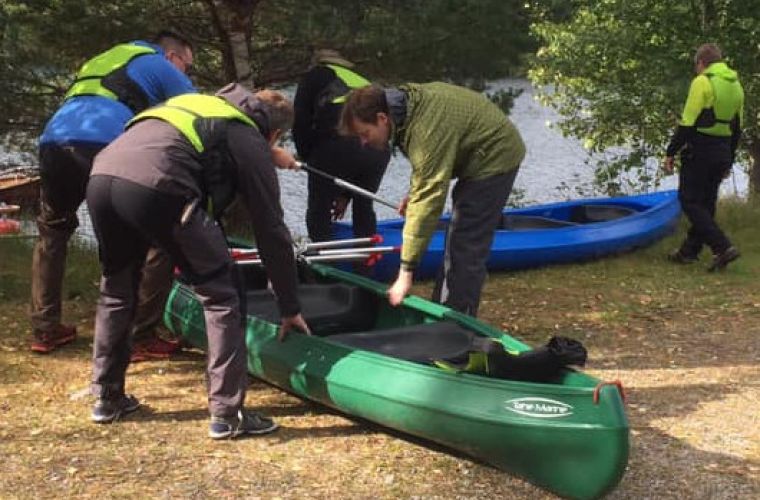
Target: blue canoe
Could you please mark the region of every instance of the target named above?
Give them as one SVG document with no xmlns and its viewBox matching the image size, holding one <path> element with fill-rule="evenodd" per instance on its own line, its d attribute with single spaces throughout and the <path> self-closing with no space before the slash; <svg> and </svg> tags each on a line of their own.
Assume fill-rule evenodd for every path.
<svg viewBox="0 0 760 500">
<path fill-rule="evenodd" d="M 650 244 L 673 231 L 680 215 L 680 206 L 676 191 L 663 191 L 648 194 L 608 198 L 582 199 L 515 209 L 504 209 L 500 229 L 496 232 L 487 266 L 489 270 L 513 270 L 594 259 L 627 251 Z M 449 213 L 441 218 L 438 230 L 434 234 L 422 261 L 416 272 L 416 279 L 433 278 L 442 262 L 446 226 L 451 218 Z M 403 218 L 378 221 L 378 233 L 383 237 L 384 245 L 401 245 L 402 239 Z M 386 254 L 374 267 L 373 278 L 385 281 L 395 278 L 399 263 L 399 254 Z M 334 239 L 352 238 L 351 223 L 336 223 L 334 227 Z"/>
</svg>

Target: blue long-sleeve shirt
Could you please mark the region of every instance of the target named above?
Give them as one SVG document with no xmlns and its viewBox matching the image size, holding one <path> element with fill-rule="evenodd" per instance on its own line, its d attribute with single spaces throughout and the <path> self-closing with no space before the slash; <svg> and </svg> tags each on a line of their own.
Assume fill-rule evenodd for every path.
<svg viewBox="0 0 760 500">
<path fill-rule="evenodd" d="M 83 95 L 68 99 L 55 113 L 47 123 L 39 140 L 40 145 L 48 144 L 69 145 L 73 144 L 88 145 L 106 145 L 122 133 L 125 125 L 133 116 L 132 110 L 122 103 L 118 101 L 99 96 Z M 161 47 L 142 41 L 134 41 L 133 44 L 150 47 L 157 53 L 137 57 L 129 62 L 126 68 L 128 76 L 145 92 L 150 106 L 158 104 L 174 96 L 196 91 L 188 77 L 167 60 Z"/>
</svg>

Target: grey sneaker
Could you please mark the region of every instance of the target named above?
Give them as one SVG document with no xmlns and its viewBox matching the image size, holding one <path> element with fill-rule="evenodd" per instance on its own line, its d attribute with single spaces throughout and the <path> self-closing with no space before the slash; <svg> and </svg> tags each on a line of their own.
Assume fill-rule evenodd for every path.
<svg viewBox="0 0 760 500">
<path fill-rule="evenodd" d="M 105 399 L 99 398 L 94 405 L 92 410 L 91 417 L 92 421 L 98 423 L 109 423 L 119 419 L 123 416 L 136 411 L 140 405 L 139 401 L 132 395 L 124 395 L 117 399 Z"/>
<path fill-rule="evenodd" d="M 243 435 L 260 435 L 269 433 L 277 430 L 279 426 L 271 419 L 255 412 L 243 410 L 240 410 L 236 416 L 230 417 L 220 417 L 212 416 L 209 426 L 209 437 L 213 439 L 219 439 L 234 438 Z"/>
</svg>

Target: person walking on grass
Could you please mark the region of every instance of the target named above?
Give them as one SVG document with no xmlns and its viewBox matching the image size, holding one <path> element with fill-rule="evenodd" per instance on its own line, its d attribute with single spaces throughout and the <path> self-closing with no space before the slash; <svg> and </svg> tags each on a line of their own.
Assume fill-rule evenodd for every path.
<svg viewBox="0 0 760 500">
<path fill-rule="evenodd" d="M 247 355 L 239 278 L 224 235 L 216 221 L 239 192 L 247 207 L 259 250 L 281 311 L 280 340 L 293 327 L 309 334 L 296 293 L 297 279 L 292 240 L 284 219 L 275 167 L 296 168 L 295 158 L 281 148 L 272 146 L 292 122 L 292 105 L 279 93 L 265 90 L 254 94 L 232 83 L 213 96 L 194 94 L 181 95 L 137 115 L 128 125 L 126 131 L 97 156 L 87 190 L 87 201 L 99 246 L 102 269 L 101 293 L 96 314 L 93 361 L 92 392 L 98 398 L 91 413 L 93 422 L 109 423 L 139 408 L 138 399 L 125 393 L 125 377 L 130 358 L 129 333 L 135 318 L 135 299 L 140 279 L 140 268 L 150 245 L 167 251 L 182 273 L 180 279 L 189 284 L 203 305 L 208 340 L 207 377 L 210 416 L 209 437 L 216 439 L 271 432 L 278 427 L 270 418 L 243 409 L 247 378 Z"/>
<path fill-rule="evenodd" d="M 447 230 L 443 266 L 439 271 L 433 295 L 434 300 L 466 314 L 477 315 L 482 287 L 486 276 L 486 262 L 494 234 L 525 153 L 525 147 L 519 132 L 501 110 L 485 96 L 468 89 L 444 83 L 436 82 L 424 84 L 408 84 L 386 89 L 374 86 L 353 90 L 348 97 L 341 116 L 341 131 L 345 134 L 358 136 L 362 144 L 385 150 L 390 140 L 409 158 L 412 170 L 409 194 L 402 204 L 401 214 L 405 214 L 400 270 L 397 278 L 388 291 L 390 303 L 397 306 L 410 291 L 415 267 L 421 260 L 444 207 L 451 179 L 457 179 L 453 192 L 453 214 Z"/>
<path fill-rule="evenodd" d="M 152 43 L 137 41 L 118 45 L 87 61 L 81 68 L 62 105 L 48 121 L 39 140 L 39 155 L 41 180 L 40 211 L 37 221 L 40 236 L 34 248 L 31 278 L 31 317 L 32 331 L 31 350 L 38 353 L 48 353 L 76 338 L 76 327 L 62 324 L 61 298 L 68 243 L 78 224 L 77 209 L 83 201 L 94 157 L 109 143 L 121 134 L 127 121 L 140 111 L 176 95 L 196 91 L 186 75 L 194 57 L 189 42 L 174 32 L 162 31 Z M 172 265 L 165 253 L 153 249 L 143 271 L 147 278 L 139 292 L 141 300 L 138 347 L 143 359 L 168 357 L 178 346 L 159 338 L 154 331 L 161 320 L 163 308 L 171 283 Z"/>
<path fill-rule="evenodd" d="M 673 172 L 675 154 L 680 152 L 681 166 L 679 173 L 679 199 L 682 208 L 691 225 L 682 246 L 668 255 L 671 261 L 684 264 L 696 262 L 704 245 L 711 249 L 714 258 L 708 268 L 710 272 L 724 269 L 728 264 L 739 257 L 740 253 L 714 220 L 720 183 L 730 173 L 742 131 L 744 99 L 744 92 L 736 72 L 724 62 L 720 49 L 714 44 L 709 43 L 699 46 L 694 57 L 696 77 L 692 80 L 680 122 L 667 148 L 663 169 L 668 175 Z"/>
<path fill-rule="evenodd" d="M 343 102 L 351 89 L 370 85 L 369 81 L 353 71 L 354 65 L 335 50 L 322 49 L 315 51 L 312 68 L 304 75 L 298 85 L 294 101 L 295 117 L 293 129 L 293 136 L 298 155 L 312 167 L 348 181 L 373 193 L 377 191 L 390 159 L 390 151 L 363 147 L 355 137 L 343 137 L 338 134 L 337 129 Z M 309 172 L 306 221 L 309 238 L 313 242 L 332 240 L 331 224 L 333 220 L 342 218 L 351 196 L 321 176 Z M 375 235 L 377 229 L 376 218 L 371 199 L 353 196 L 352 207 L 353 234 L 356 238 Z"/>
</svg>

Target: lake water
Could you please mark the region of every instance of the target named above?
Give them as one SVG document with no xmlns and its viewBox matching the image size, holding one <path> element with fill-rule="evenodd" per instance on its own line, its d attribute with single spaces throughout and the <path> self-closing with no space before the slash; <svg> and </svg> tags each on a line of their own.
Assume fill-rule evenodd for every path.
<svg viewBox="0 0 760 500">
<path fill-rule="evenodd" d="M 554 111 L 541 105 L 534 97 L 534 92 L 528 81 L 520 79 L 504 79 L 494 83 L 489 90 L 510 87 L 523 89 L 523 93 L 517 98 L 510 116 L 522 135 L 527 147 L 527 154 L 515 183 L 515 196 L 522 205 L 563 200 L 578 196 L 575 189 L 580 188 L 585 192 L 590 192 L 595 158 L 590 158 L 578 140 L 563 137 L 552 125 L 559 118 Z M 279 175 L 286 222 L 295 236 L 306 235 L 306 229 L 304 220 L 307 194 L 307 176 L 305 172 L 280 171 Z M 408 186 L 410 169 L 408 161 L 400 154 L 393 157 L 378 192 L 379 197 L 395 202 L 400 200 L 405 196 Z M 722 186 L 723 194 L 745 194 L 747 189 L 747 176 L 736 167 L 733 174 Z M 81 228 L 77 232 L 86 239 L 92 238 L 92 229 L 84 208 L 80 209 Z M 392 209 L 376 203 L 375 207 L 379 219 L 397 216 Z M 659 189 L 674 189 L 677 185 L 676 175 L 663 180 Z M 0 165 L 16 163 L 0 154 Z M 655 169 L 659 160 L 652 158 L 647 166 Z"/>
<path fill-rule="evenodd" d="M 526 144 L 527 153 L 515 183 L 515 194 L 521 205 L 558 201 L 576 197 L 576 187 L 588 192 L 592 191 L 593 166 L 598 158 L 589 156 L 578 140 L 563 137 L 552 125 L 558 118 L 557 113 L 539 103 L 529 82 L 521 79 L 503 79 L 490 86 L 489 91 L 510 87 L 522 89 L 523 93 L 516 99 L 510 118 L 518 128 Z M 294 234 L 306 234 L 304 218 L 306 206 L 306 174 L 302 172 L 281 172 L 280 176 L 283 204 L 286 214 L 286 221 Z M 409 183 L 410 165 L 403 155 L 398 154 L 392 158 L 377 194 L 387 200 L 395 202 L 405 197 Z M 724 182 L 722 189 L 723 194 L 746 194 L 748 178 L 739 168 L 734 168 L 734 175 Z M 378 219 L 396 217 L 394 210 L 375 202 Z M 677 189 L 677 176 L 673 175 L 663 180 L 658 189 Z M 653 169 L 658 168 L 660 158 L 652 158 L 647 166 Z M 447 209 L 451 208 L 448 198 Z"/>
</svg>

